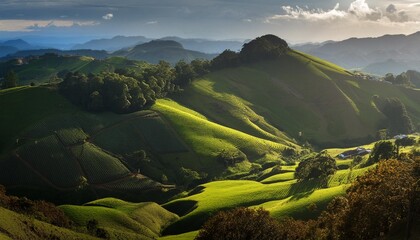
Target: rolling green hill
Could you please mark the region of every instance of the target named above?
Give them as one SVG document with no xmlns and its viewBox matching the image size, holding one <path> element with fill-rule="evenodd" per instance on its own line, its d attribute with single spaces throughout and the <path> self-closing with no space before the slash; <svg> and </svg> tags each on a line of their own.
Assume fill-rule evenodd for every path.
<svg viewBox="0 0 420 240">
<path fill-rule="evenodd" d="M 32 239 L 36 240 L 51 239 L 66 239 L 73 240 L 92 239 L 100 239 L 90 236 L 90 235 L 77 232 L 68 229 L 62 228 L 37 220 L 25 215 L 14 212 L 4 208 L 0 207 L 0 239 L 4 240 L 19 239 Z"/>
<path fill-rule="evenodd" d="M 52 54 L 46 54 L 41 56 L 27 59 L 23 63 L 17 63 L 16 60 L 12 60 L 5 62 L 0 62 L 0 74 L 5 73 L 10 70 L 14 70 L 19 78 L 19 85 L 27 85 L 33 82 L 34 83 L 39 84 L 54 81 L 54 77 L 61 71 L 71 71 L 75 72 L 78 71 L 82 73 L 99 73 L 105 71 L 113 72 L 116 68 L 137 68 L 147 64 L 143 62 L 129 60 L 121 57 L 112 57 L 104 59 L 96 59 L 92 57 L 76 56 L 63 56 Z"/>
<path fill-rule="evenodd" d="M 161 191 L 174 188 L 173 184 L 186 185 L 215 178 L 223 178 L 238 174 L 244 176 L 249 175 L 251 167 L 269 162 L 282 162 L 282 151 L 286 148 L 292 148 L 299 152 L 301 148 L 284 135 L 279 134 L 276 138 L 266 139 L 212 122 L 196 112 L 168 99 L 159 99 L 151 109 L 128 114 L 100 113 L 88 113 L 72 105 L 51 87 L 40 86 L 38 87 L 24 87 L 0 91 L 0 101 L 6 103 L 0 118 L 1 130 L 4 134 L 1 140 L 0 182 L 15 194 L 26 193 L 36 198 L 44 197 L 56 202 L 82 202 L 97 197 L 114 196 L 137 201 L 151 199 L 160 201 L 173 193 Z M 237 163 L 226 163 L 220 154 L 242 156 Z"/>
<path fill-rule="evenodd" d="M 112 198 L 108 198 L 104 199 L 100 199 L 86 204 L 82 206 L 66 205 L 59 206 L 73 222 L 80 226 L 85 226 L 88 221 L 94 219 L 98 221 L 98 227 L 104 228 L 110 235 L 111 239 L 155 239 L 160 236 L 161 230 L 174 221 L 178 220 L 178 216 L 166 210 L 157 204 L 155 203 L 130 203 L 120 200 Z"/>
<path fill-rule="evenodd" d="M 385 117 L 375 104 L 375 98 L 399 98 L 405 105 L 416 126 L 420 119 L 420 91 L 401 87 L 397 87 L 381 82 L 375 81 L 359 80 L 346 70 L 325 61 L 292 50 L 275 60 L 246 64 L 233 68 L 228 68 L 214 72 L 197 80 L 176 100 L 187 107 L 195 110 L 214 122 L 249 133 L 262 138 L 272 140 L 283 138 L 282 131 L 301 142 L 308 141 L 313 144 L 324 147 L 354 145 L 374 140 L 378 130 L 384 127 Z"/>
<path fill-rule="evenodd" d="M 195 59 L 211 59 L 216 55 L 212 54 L 208 54 L 196 51 L 186 49 L 179 43 L 175 41 L 171 40 L 154 40 L 149 42 L 137 45 L 131 48 L 121 50 L 117 51 L 112 54 L 114 56 L 123 56 L 129 59 L 146 61 L 150 63 L 157 63 L 161 60 L 164 60 L 174 65 L 177 61 L 183 60 L 187 62 L 190 62 Z"/>
</svg>

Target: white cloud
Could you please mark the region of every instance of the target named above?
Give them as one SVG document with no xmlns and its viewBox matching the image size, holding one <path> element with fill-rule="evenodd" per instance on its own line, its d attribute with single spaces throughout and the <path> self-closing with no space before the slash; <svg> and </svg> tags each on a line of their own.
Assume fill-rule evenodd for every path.
<svg viewBox="0 0 420 240">
<path fill-rule="evenodd" d="M 101 17 L 105 20 L 110 20 L 115 16 L 111 13 L 109 13 L 103 16 Z"/>
<path fill-rule="evenodd" d="M 268 17 L 264 22 L 269 23 L 278 20 L 299 20 L 315 22 L 322 21 L 330 21 L 340 19 L 340 20 L 355 21 L 364 21 L 383 22 L 387 23 L 392 22 L 400 22 L 398 23 L 408 22 L 412 23 L 417 21 L 412 18 L 405 10 L 399 11 L 395 5 L 391 4 L 383 10 L 377 7 L 370 7 L 366 1 L 367 0 L 356 0 L 352 2 L 347 10 L 341 10 L 338 2 L 335 7 L 329 10 L 302 8 L 298 6 L 294 7 L 288 6 L 282 6 L 284 13 Z"/>
<path fill-rule="evenodd" d="M 243 22 L 248 22 L 248 23 L 252 22 L 252 19 L 242 19 Z"/>
<path fill-rule="evenodd" d="M 159 22 L 157 21 L 150 21 L 146 22 L 146 24 L 150 25 L 154 24 L 157 24 Z"/>
<path fill-rule="evenodd" d="M 12 19 L 7 20 L 0 20 L 0 31 L 6 31 L 13 32 L 17 31 L 28 32 L 33 31 L 40 28 L 57 27 L 61 27 L 84 26 L 88 26 L 97 25 L 97 22 L 91 21 L 83 21 L 61 20 L 28 20 Z"/>
</svg>

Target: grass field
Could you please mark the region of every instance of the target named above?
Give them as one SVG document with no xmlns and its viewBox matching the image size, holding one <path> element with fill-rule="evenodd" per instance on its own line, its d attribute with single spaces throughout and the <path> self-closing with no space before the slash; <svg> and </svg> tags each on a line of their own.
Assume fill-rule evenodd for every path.
<svg viewBox="0 0 420 240">
<path fill-rule="evenodd" d="M 326 206 L 331 199 L 337 196 L 344 194 L 346 189 L 355 178 L 365 173 L 372 166 L 360 169 L 338 170 L 328 181 L 328 188 L 321 188 L 321 184 L 315 180 L 299 182 L 292 180 L 294 172 L 289 172 L 276 175 L 266 179 L 261 183 L 254 181 L 216 181 L 202 185 L 190 192 L 188 196 L 177 199 L 163 205 L 167 209 L 176 213 L 181 217 L 179 221 L 174 223 L 165 230 L 165 233 L 172 234 L 178 234 L 197 230 L 207 218 L 218 211 L 242 206 L 249 207 L 262 207 L 270 211 L 271 215 L 278 219 L 286 216 L 290 216 L 304 219 L 316 217 Z M 317 205 L 317 211 L 311 212 L 307 208 L 313 203 Z"/>
<path fill-rule="evenodd" d="M 155 203 L 131 203 L 112 198 L 104 198 L 88 203 L 83 206 L 65 205 L 59 206 L 78 226 L 86 226 L 87 221 L 95 218 L 98 222 L 98 226 L 107 230 L 113 238 L 119 238 L 129 239 L 133 236 L 133 239 L 155 239 L 159 236 L 162 229 L 169 224 L 177 220 L 179 218 L 174 214 L 169 212 Z"/>
<path fill-rule="evenodd" d="M 347 71 L 330 63 L 299 52 L 291 51 L 280 60 L 246 65 L 235 68 L 226 69 L 214 72 L 197 80 L 176 100 L 187 107 L 192 108 L 214 122 L 269 140 L 286 141 L 292 138 L 302 141 L 308 140 L 316 145 L 323 147 L 355 145 L 373 140 L 381 123 L 385 119 L 383 114 L 372 104 L 372 97 L 376 95 L 382 98 L 397 97 L 405 104 L 414 122 L 419 122 L 420 112 L 420 91 L 398 87 L 376 81 L 358 80 Z"/>
<path fill-rule="evenodd" d="M 36 240 L 51 239 L 67 239 L 71 240 L 82 239 L 98 239 L 86 234 L 81 233 L 72 231 L 68 229 L 62 228 L 57 227 L 50 224 L 45 223 L 32 218 L 0 207 L 0 239 L 32 239 Z"/>
</svg>

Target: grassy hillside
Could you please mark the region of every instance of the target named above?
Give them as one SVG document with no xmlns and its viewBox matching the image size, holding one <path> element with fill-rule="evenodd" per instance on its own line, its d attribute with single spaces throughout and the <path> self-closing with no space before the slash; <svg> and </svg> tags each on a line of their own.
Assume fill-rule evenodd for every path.
<svg viewBox="0 0 420 240">
<path fill-rule="evenodd" d="M 60 202 L 79 202 L 102 196 L 114 196 L 137 200 L 151 199 L 155 194 L 145 193 L 151 190 L 156 190 L 159 196 L 161 189 L 173 189 L 173 183 L 184 185 L 232 175 L 248 175 L 251 167 L 269 162 L 282 162 L 283 158 L 281 152 L 286 148 L 293 148 L 299 153 L 300 147 L 281 133 L 270 139 L 266 139 L 212 122 L 204 116 L 169 99 L 158 100 L 150 110 L 121 115 L 110 113 L 88 113 L 72 105 L 51 87 L 41 86 L 37 87 L 24 87 L 0 91 L 0 100 L 6 104 L 2 110 L 0 130 L 4 133 L 2 140 L 0 163 L 1 170 L 0 183 L 4 184 L 15 194 L 32 191 L 33 197 L 47 196 L 50 200 Z M 244 156 L 237 163 L 227 164 L 220 158 L 221 153 Z M 80 200 L 78 195 L 83 196 Z"/>
<path fill-rule="evenodd" d="M 74 56 L 61 56 L 50 54 L 48 55 L 40 56 L 29 60 L 23 64 L 19 65 L 13 60 L 6 62 L 0 63 L 0 72 L 6 72 L 12 69 L 15 71 L 19 79 L 19 85 L 27 85 L 33 82 L 39 84 L 54 81 L 53 77 L 58 73 L 65 70 L 76 72 L 77 71 L 83 73 L 99 73 L 105 71 L 113 71 L 118 68 L 137 68 L 147 63 L 130 60 L 120 57 L 112 57 L 100 60 L 92 57 Z"/>
<path fill-rule="evenodd" d="M 312 143 L 323 146 L 342 146 L 367 142 L 374 139 L 378 129 L 383 128 L 384 116 L 375 105 L 373 100 L 375 96 L 382 98 L 397 97 L 404 103 L 415 124 L 419 124 L 420 108 L 418 104 L 420 97 L 420 91 L 392 86 L 386 83 L 356 79 L 352 74 L 337 66 L 317 58 L 295 51 L 291 51 L 277 60 L 260 62 L 217 71 L 197 80 L 176 100 L 186 106 L 204 115 L 209 119 L 223 125 L 252 134 L 265 139 L 272 140 L 283 138 L 283 132 L 302 142 L 308 140 Z"/>
<path fill-rule="evenodd" d="M 4 240 L 13 239 L 32 239 L 36 240 L 51 239 L 72 239 L 76 240 L 89 239 L 98 239 L 86 234 L 84 234 L 67 229 L 58 227 L 32 218 L 9 210 L 4 208 L 0 207 L 0 239 Z"/>
<path fill-rule="evenodd" d="M 252 181 L 216 181 L 199 186 L 190 192 L 185 196 L 162 205 L 167 209 L 178 214 L 181 218 L 165 230 L 165 233 L 172 234 L 178 234 L 191 231 L 196 230 L 202 225 L 207 218 L 218 211 L 242 206 L 249 207 L 262 207 L 267 209 L 276 218 L 281 218 L 286 216 L 290 216 L 302 219 L 312 218 L 318 215 L 320 211 L 324 209 L 330 200 L 335 197 L 344 194 L 346 189 L 355 178 L 365 173 L 370 167 L 352 170 L 340 170 L 330 177 L 328 183 L 328 188 L 321 188 L 321 183 L 314 180 L 309 181 L 297 182 L 294 177 L 290 178 L 290 170 L 293 174 L 294 168 L 285 168 L 286 172 L 279 174 L 273 176 L 270 181 L 264 181 L 260 182 Z M 307 209 L 313 203 L 317 205 L 318 209 L 312 212 Z"/>
<path fill-rule="evenodd" d="M 101 199 L 88 203 L 83 206 L 65 205 L 59 207 L 79 226 L 86 226 L 87 221 L 94 219 L 98 220 L 98 227 L 104 228 L 110 235 L 111 239 L 155 239 L 160 236 L 161 230 L 171 223 L 177 220 L 178 216 L 166 210 L 155 203 L 131 203 L 112 198 L 108 198 L 104 199 Z"/>
</svg>

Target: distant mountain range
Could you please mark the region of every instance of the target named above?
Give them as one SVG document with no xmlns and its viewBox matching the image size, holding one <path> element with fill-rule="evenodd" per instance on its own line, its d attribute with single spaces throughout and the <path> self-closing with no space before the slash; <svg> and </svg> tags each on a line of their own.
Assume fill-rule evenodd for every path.
<svg viewBox="0 0 420 240">
<path fill-rule="evenodd" d="M 99 50 L 114 51 L 133 46 L 150 41 L 150 40 L 152 40 L 142 36 L 116 36 L 110 39 L 98 39 L 92 40 L 82 44 L 77 44 L 72 47 L 73 50 L 78 49 L 86 49 Z"/>
<path fill-rule="evenodd" d="M 215 54 L 208 54 L 201 52 L 185 49 L 182 44 L 171 40 L 152 40 L 152 41 L 134 46 L 130 48 L 126 48 L 110 53 L 104 50 L 81 49 L 73 50 L 44 49 L 28 50 L 19 51 L 11 53 L 0 59 L 5 61 L 17 58 L 22 58 L 30 56 L 41 56 L 50 53 L 65 56 L 83 56 L 92 57 L 98 59 L 103 59 L 116 56 L 125 57 L 131 60 L 136 60 L 145 61 L 151 63 L 158 63 L 161 59 L 173 64 L 181 60 L 189 62 L 195 59 L 206 59 L 210 60 L 216 56 Z"/>
<path fill-rule="evenodd" d="M 126 48 L 132 48 L 137 45 L 148 42 L 152 40 L 171 40 L 180 43 L 187 49 L 212 54 L 216 53 L 220 53 L 227 49 L 235 51 L 239 51 L 241 49 L 244 42 L 239 41 L 221 40 L 196 39 L 182 38 L 174 36 L 166 37 L 159 39 L 154 39 L 148 38 L 141 36 L 117 36 L 110 39 L 98 39 L 92 40 L 82 44 L 78 44 L 72 47 L 72 49 L 88 49 L 99 50 L 114 51 Z"/>
<path fill-rule="evenodd" d="M 34 46 L 33 46 L 27 42 L 21 39 L 12 39 L 14 40 L 9 40 L 4 42 L 0 42 L 0 57 L 15 53 L 21 50 L 37 49 L 36 48 L 38 47 Z"/>
<path fill-rule="evenodd" d="M 420 32 L 409 35 L 387 35 L 375 38 L 351 38 L 343 41 L 335 42 L 331 41 L 318 44 L 307 44 L 296 46 L 294 48 L 333 62 L 346 68 L 355 69 L 359 69 L 371 73 L 383 75 L 389 72 L 394 73 L 400 73 L 409 69 L 420 70 Z"/>
</svg>

